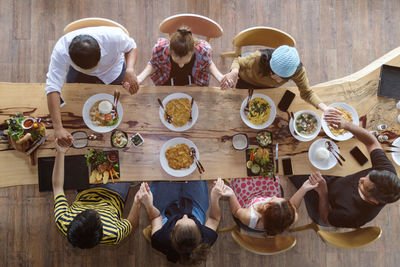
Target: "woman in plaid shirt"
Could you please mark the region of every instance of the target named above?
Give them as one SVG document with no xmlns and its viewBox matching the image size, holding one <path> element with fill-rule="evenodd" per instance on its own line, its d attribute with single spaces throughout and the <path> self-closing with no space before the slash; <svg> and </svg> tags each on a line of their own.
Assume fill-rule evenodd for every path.
<svg viewBox="0 0 400 267">
<path fill-rule="evenodd" d="M 224 76 L 221 73 L 212 61 L 211 46 L 206 41 L 194 39 L 189 28 L 182 25 L 171 37 L 170 40 L 163 38 L 159 38 L 153 49 L 151 58 L 146 67 L 138 77 L 138 82 L 141 83 L 150 75 L 155 85 L 189 85 L 194 84 L 198 86 L 209 86 L 210 72 L 220 83 Z"/>
</svg>

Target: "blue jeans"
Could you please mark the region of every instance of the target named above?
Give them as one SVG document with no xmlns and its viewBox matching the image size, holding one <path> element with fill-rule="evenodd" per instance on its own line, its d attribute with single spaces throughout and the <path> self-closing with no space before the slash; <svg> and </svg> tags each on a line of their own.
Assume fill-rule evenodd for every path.
<svg viewBox="0 0 400 267">
<path fill-rule="evenodd" d="M 117 182 L 119 183 L 114 183 L 100 184 L 90 185 L 89 188 L 100 187 L 108 189 L 115 192 L 119 194 L 124 202 L 125 202 L 130 188 L 131 183 L 127 182 Z"/>
<path fill-rule="evenodd" d="M 153 195 L 153 203 L 156 208 L 161 212 L 163 219 L 163 225 L 167 220 L 165 213 L 165 209 L 170 203 L 179 202 L 180 197 L 184 197 L 193 200 L 193 205 L 192 214 L 204 225 L 206 218 L 206 213 L 208 209 L 209 205 L 208 189 L 206 181 L 191 181 L 189 182 L 153 182 L 149 185 Z"/>
<path fill-rule="evenodd" d="M 101 84 L 105 84 L 98 77 L 89 75 L 79 72 L 76 70 L 71 66 L 70 65 L 67 75 L 66 79 L 66 83 L 86 83 Z M 121 85 L 125 74 L 126 69 L 126 65 L 124 61 L 122 70 L 120 74 L 111 84 L 116 85 Z"/>
</svg>

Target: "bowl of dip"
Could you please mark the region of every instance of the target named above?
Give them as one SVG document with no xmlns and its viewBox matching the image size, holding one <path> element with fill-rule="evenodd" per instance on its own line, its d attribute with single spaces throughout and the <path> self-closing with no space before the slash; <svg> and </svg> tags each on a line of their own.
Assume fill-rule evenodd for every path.
<svg viewBox="0 0 400 267">
<path fill-rule="evenodd" d="M 238 133 L 238 134 L 233 135 L 232 140 L 232 145 L 234 149 L 239 150 L 243 150 L 247 148 L 248 146 L 248 137 L 246 134 L 242 133 Z"/>
</svg>

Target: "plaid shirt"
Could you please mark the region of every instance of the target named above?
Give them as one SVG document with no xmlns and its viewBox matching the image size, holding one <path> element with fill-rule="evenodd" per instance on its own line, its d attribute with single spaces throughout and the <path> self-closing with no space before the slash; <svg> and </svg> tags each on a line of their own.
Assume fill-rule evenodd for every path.
<svg viewBox="0 0 400 267">
<path fill-rule="evenodd" d="M 169 40 L 165 38 L 159 38 L 153 49 L 151 58 L 148 64 L 150 64 L 156 71 L 150 76 L 155 85 L 162 85 L 169 79 L 171 70 L 171 65 L 169 49 L 170 50 Z M 195 60 L 194 65 L 192 71 L 192 75 L 194 78 L 194 83 L 199 86 L 208 86 L 210 78 L 208 67 L 212 64 L 211 53 L 211 46 L 205 40 L 201 40 L 195 47 Z"/>
</svg>

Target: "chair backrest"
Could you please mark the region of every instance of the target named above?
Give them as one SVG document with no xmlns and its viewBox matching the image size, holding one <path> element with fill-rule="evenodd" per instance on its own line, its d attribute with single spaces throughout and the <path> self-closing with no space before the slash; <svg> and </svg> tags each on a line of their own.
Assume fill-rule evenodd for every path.
<svg viewBox="0 0 400 267">
<path fill-rule="evenodd" d="M 253 237 L 240 232 L 239 228 L 237 226 L 231 233 L 233 238 L 239 245 L 247 250 L 256 254 L 265 255 L 272 255 L 282 253 L 294 247 L 296 243 L 296 238 L 292 236 L 285 236 L 277 235 L 272 238 L 267 238 L 269 237 L 263 238 Z"/>
<path fill-rule="evenodd" d="M 148 225 L 147 227 L 143 229 L 143 234 L 146 240 L 151 243 L 151 233 L 152 229 L 151 225 Z"/>
<path fill-rule="evenodd" d="M 87 27 L 104 26 L 112 26 L 121 28 L 128 36 L 130 34 L 129 33 L 125 27 L 118 23 L 109 19 L 93 17 L 89 17 L 91 18 L 85 18 L 74 21 L 67 25 L 64 29 L 64 34 L 66 34 L 72 31 L 83 28 Z"/>
<path fill-rule="evenodd" d="M 293 37 L 286 33 L 278 29 L 273 28 L 269 27 L 257 26 L 259 27 L 254 27 L 246 29 L 237 34 L 234 38 L 232 43 L 235 47 L 235 51 L 236 57 L 241 55 L 241 50 L 243 46 L 264 46 L 272 48 L 276 48 L 282 45 L 288 45 L 294 47 L 296 43 Z"/>
<path fill-rule="evenodd" d="M 223 30 L 221 26 L 217 23 L 211 19 L 204 16 L 199 15 L 195 14 L 178 14 L 169 17 L 165 19 L 161 22 L 159 26 L 159 30 L 163 33 L 171 34 L 175 32 L 180 26 L 184 25 L 190 27 L 193 34 L 194 34 L 206 37 L 207 42 L 212 38 L 216 38 L 222 36 Z"/>
<path fill-rule="evenodd" d="M 320 229 L 317 233 L 325 242 L 336 247 L 341 248 L 359 248 L 367 245 L 371 243 L 380 238 L 382 231 L 380 227 L 372 226 L 374 227 L 370 227 L 360 228 L 347 232 L 330 232 L 324 231 Z"/>
</svg>

